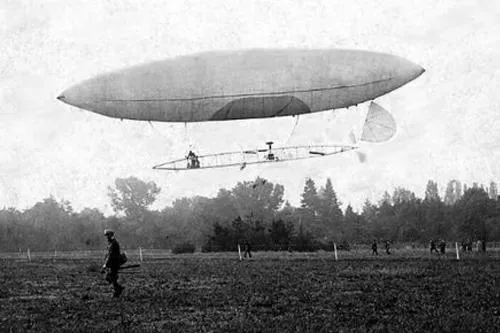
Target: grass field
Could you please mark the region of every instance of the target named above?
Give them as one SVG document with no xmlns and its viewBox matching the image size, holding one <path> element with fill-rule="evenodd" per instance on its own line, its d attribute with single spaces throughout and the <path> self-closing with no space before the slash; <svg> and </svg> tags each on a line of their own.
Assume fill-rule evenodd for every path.
<svg viewBox="0 0 500 333">
<path fill-rule="evenodd" d="M 0 332 L 500 332 L 500 259 L 498 251 L 493 251 L 486 256 L 470 254 L 457 261 L 453 252 L 441 257 L 429 255 L 425 249 L 417 250 L 399 250 L 392 255 L 370 256 L 368 251 L 339 252 L 339 260 L 335 261 L 332 253 L 255 253 L 251 260 L 239 261 L 237 253 L 175 255 L 152 251 L 144 251 L 144 261 L 140 269 L 125 271 L 119 276 L 126 289 L 120 299 L 112 299 L 112 289 L 103 279 L 97 268 L 101 265 L 103 252 L 78 253 L 34 254 L 31 262 L 16 255 L 0 255 L 2 268 L 0 272 Z M 138 261 L 137 253 L 129 251 L 130 264 Z"/>
</svg>

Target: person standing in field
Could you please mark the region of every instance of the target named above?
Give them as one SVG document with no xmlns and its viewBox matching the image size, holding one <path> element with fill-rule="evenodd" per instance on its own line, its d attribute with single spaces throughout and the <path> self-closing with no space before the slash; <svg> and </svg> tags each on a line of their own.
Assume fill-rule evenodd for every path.
<svg viewBox="0 0 500 333">
<path fill-rule="evenodd" d="M 445 254 L 446 248 L 446 243 L 443 239 L 441 240 L 439 245 L 441 254 Z"/>
<path fill-rule="evenodd" d="M 486 253 L 486 241 L 487 240 L 483 239 L 481 241 L 481 252 Z"/>
<path fill-rule="evenodd" d="M 390 242 L 391 241 L 387 240 L 385 242 L 385 247 L 386 253 L 390 255 L 391 254 L 390 249 Z"/>
<path fill-rule="evenodd" d="M 124 287 L 118 284 L 118 271 L 122 263 L 122 259 L 120 250 L 120 246 L 114 235 L 114 231 L 107 229 L 103 232 L 107 238 L 108 242 L 108 249 L 107 253 L 105 257 L 105 262 L 103 266 L 103 271 L 107 270 L 106 281 L 112 284 L 114 289 L 114 293 L 113 297 L 119 297 L 123 291 Z"/>
<path fill-rule="evenodd" d="M 472 254 L 472 246 L 473 248 L 472 242 L 473 244 L 472 240 L 468 239 L 467 242 L 466 247 L 467 245 L 467 252 L 471 252 Z"/>
<path fill-rule="evenodd" d="M 372 255 L 377 255 L 378 257 L 378 249 L 376 240 L 374 240 L 372 244 Z"/>
<path fill-rule="evenodd" d="M 430 243 L 430 253 L 432 254 L 434 250 L 437 253 L 439 253 L 437 249 L 435 240 L 431 240 Z"/>
<path fill-rule="evenodd" d="M 245 240 L 244 243 L 244 258 L 246 258 L 248 253 L 248 257 L 250 258 L 252 257 L 251 252 L 251 248 L 250 244 L 248 240 Z"/>
</svg>

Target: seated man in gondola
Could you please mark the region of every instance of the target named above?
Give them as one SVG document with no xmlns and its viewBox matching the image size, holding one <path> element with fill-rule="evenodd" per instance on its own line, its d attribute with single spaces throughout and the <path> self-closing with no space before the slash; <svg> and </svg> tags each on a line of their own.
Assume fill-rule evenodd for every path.
<svg viewBox="0 0 500 333">
<path fill-rule="evenodd" d="M 197 157 L 195 153 L 190 150 L 186 157 L 187 161 L 188 159 L 187 168 L 195 168 L 195 159 L 197 159 Z"/>
</svg>

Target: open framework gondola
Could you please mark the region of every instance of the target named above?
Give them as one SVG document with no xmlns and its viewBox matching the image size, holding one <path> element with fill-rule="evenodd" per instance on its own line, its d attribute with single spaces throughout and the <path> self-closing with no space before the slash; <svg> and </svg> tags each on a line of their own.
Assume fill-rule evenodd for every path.
<svg viewBox="0 0 500 333">
<path fill-rule="evenodd" d="M 319 145 L 297 146 L 282 147 L 272 148 L 272 142 L 267 142 L 268 149 L 247 150 L 236 152 L 229 152 L 214 154 L 210 154 L 183 158 L 156 165 L 152 168 L 159 170 L 171 170 L 175 171 L 186 170 L 194 170 L 240 166 L 241 170 L 248 165 L 268 163 L 275 163 L 296 160 L 323 157 L 350 151 L 357 149 L 357 146 L 347 145 Z"/>
</svg>

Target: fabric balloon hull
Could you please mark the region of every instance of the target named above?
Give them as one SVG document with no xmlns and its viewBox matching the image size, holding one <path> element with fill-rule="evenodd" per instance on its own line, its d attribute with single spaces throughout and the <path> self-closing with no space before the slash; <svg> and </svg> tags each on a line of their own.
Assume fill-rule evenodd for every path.
<svg viewBox="0 0 500 333">
<path fill-rule="evenodd" d="M 234 99 L 234 97 L 220 97 L 208 99 L 199 99 L 187 101 L 183 100 L 151 100 L 129 101 L 108 101 L 98 102 L 96 106 L 88 106 L 96 112 L 115 118 L 150 121 L 173 122 L 192 122 L 215 121 L 292 116 L 348 107 L 374 99 L 394 89 L 394 86 L 390 84 L 389 80 L 381 82 L 366 84 L 361 86 L 341 87 L 327 89 L 320 91 L 312 91 L 291 93 L 281 96 L 257 96 Z"/>
<path fill-rule="evenodd" d="M 198 122 L 288 116 L 348 107 L 371 100 L 388 93 L 415 79 L 425 71 L 421 67 L 407 60 L 391 55 L 373 52 L 349 50 L 250 50 L 229 52 L 212 52 L 176 58 L 121 70 L 98 76 L 80 83 L 64 91 L 58 98 L 68 104 L 107 116 L 124 119 L 172 122 Z"/>
</svg>

